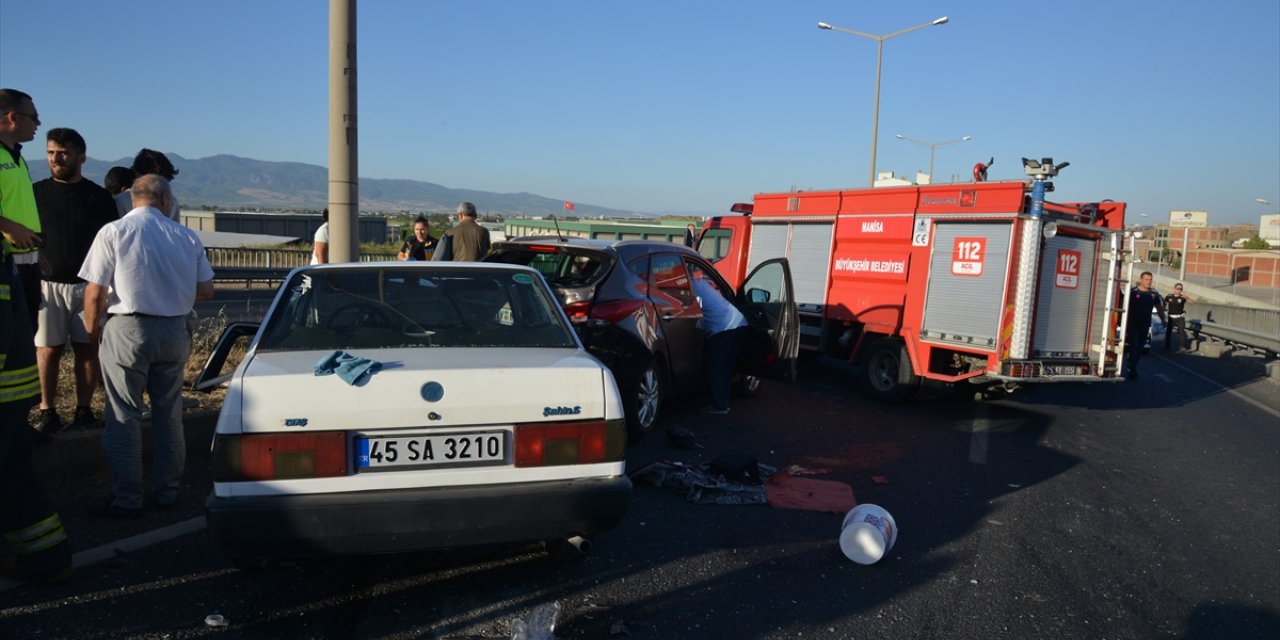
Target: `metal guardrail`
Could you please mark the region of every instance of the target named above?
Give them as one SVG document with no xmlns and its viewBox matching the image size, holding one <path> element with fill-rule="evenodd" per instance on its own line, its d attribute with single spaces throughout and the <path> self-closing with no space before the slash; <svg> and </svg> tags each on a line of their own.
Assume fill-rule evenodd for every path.
<svg viewBox="0 0 1280 640">
<path fill-rule="evenodd" d="M 214 270 L 214 280 L 220 282 L 245 282 L 247 287 L 255 283 L 272 283 L 282 281 L 293 268 L 309 264 L 312 254 L 306 250 L 231 248 L 206 248 L 206 255 Z M 396 254 L 360 254 L 359 262 L 393 261 L 397 259 Z"/>
<path fill-rule="evenodd" d="M 1192 331 L 1229 342 L 1265 351 L 1271 355 L 1280 353 L 1280 311 L 1235 306 L 1216 303 L 1198 302 L 1187 307 L 1188 327 Z"/>
</svg>

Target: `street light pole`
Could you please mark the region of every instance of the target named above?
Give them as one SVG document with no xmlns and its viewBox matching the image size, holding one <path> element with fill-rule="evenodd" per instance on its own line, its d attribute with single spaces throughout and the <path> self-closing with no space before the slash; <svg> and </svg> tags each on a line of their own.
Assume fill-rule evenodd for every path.
<svg viewBox="0 0 1280 640">
<path fill-rule="evenodd" d="M 948 17 L 944 16 L 930 22 L 917 25 L 885 35 L 875 35 L 836 26 L 820 21 L 817 26 L 821 30 L 833 30 L 876 40 L 878 45 L 877 58 L 876 85 L 874 103 L 869 179 L 869 186 L 874 187 L 876 167 L 876 161 L 878 137 L 878 125 L 881 79 L 882 71 L 883 45 L 884 41 L 903 34 L 926 27 L 943 25 L 949 21 Z"/>
<path fill-rule="evenodd" d="M 929 178 L 930 184 L 933 184 L 934 170 L 934 163 L 935 153 L 937 148 L 971 140 L 972 136 L 966 135 L 961 138 L 935 143 L 930 143 L 914 139 L 897 133 L 896 138 L 913 143 L 928 147 L 930 151 Z"/>
</svg>

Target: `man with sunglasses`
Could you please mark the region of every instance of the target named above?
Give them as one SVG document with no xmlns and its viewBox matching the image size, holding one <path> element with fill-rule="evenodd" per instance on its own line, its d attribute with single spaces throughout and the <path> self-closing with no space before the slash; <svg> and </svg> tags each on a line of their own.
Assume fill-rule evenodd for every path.
<svg viewBox="0 0 1280 640">
<path fill-rule="evenodd" d="M 20 154 L 21 143 L 32 140 L 40 121 L 29 94 L 11 89 L 0 89 L 0 178 L 0 229 L 4 236 L 0 246 L 0 578 L 64 583 L 72 573 L 71 552 L 67 534 L 31 459 L 38 434 L 27 425 L 27 413 L 39 400 L 40 392 L 29 306 L 17 281 L 13 252 L 34 253 L 40 239 L 27 223 L 38 225 L 34 196 L 27 167 Z M 36 307 L 39 301 L 39 264 L 33 264 L 36 268 Z"/>
<path fill-rule="evenodd" d="M 1165 297 L 1164 302 L 1168 321 L 1165 326 L 1165 333 L 1164 350 L 1171 350 L 1173 334 L 1176 330 L 1178 337 L 1178 352 L 1188 349 L 1188 340 L 1185 326 L 1185 304 L 1194 304 L 1194 300 L 1183 294 L 1183 283 L 1176 283 L 1173 292 Z"/>
<path fill-rule="evenodd" d="M 40 235 L 41 227 L 28 166 L 21 154 L 22 144 L 33 139 L 41 122 L 31 96 L 15 89 L 0 89 L 0 231 L 18 275 L 18 283 L 25 298 L 31 327 L 36 327 L 40 299 L 41 273 L 38 248 L 44 243 Z"/>
</svg>

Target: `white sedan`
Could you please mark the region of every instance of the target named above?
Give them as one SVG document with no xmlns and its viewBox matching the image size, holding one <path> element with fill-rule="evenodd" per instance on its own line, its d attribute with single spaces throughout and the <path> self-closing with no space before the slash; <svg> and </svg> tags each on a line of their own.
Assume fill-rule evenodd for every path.
<svg viewBox="0 0 1280 640">
<path fill-rule="evenodd" d="M 214 486 L 206 505 L 210 535 L 239 562 L 275 557 L 396 552 L 504 543 L 581 541 L 616 526 L 629 506 L 631 484 L 624 470 L 626 431 L 620 396 L 610 371 L 585 351 L 541 276 L 531 269 L 512 265 L 408 262 L 313 266 L 295 269 L 284 282 L 243 360 L 231 376 L 213 442 Z M 223 339 L 200 379 L 216 378 L 231 339 Z M 241 324 L 223 338 L 252 331 Z"/>
</svg>

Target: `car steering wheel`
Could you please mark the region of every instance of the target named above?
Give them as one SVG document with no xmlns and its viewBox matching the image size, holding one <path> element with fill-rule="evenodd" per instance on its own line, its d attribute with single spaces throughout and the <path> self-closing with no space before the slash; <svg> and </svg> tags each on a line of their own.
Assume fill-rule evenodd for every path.
<svg viewBox="0 0 1280 640">
<path fill-rule="evenodd" d="M 334 310 L 325 323 L 325 328 L 336 331 L 340 328 L 356 328 L 361 327 L 384 328 L 393 328 L 394 322 L 392 317 L 385 308 L 369 302 L 357 301 L 341 306 Z M 350 317 L 350 321 L 346 323 L 346 317 Z"/>
</svg>

